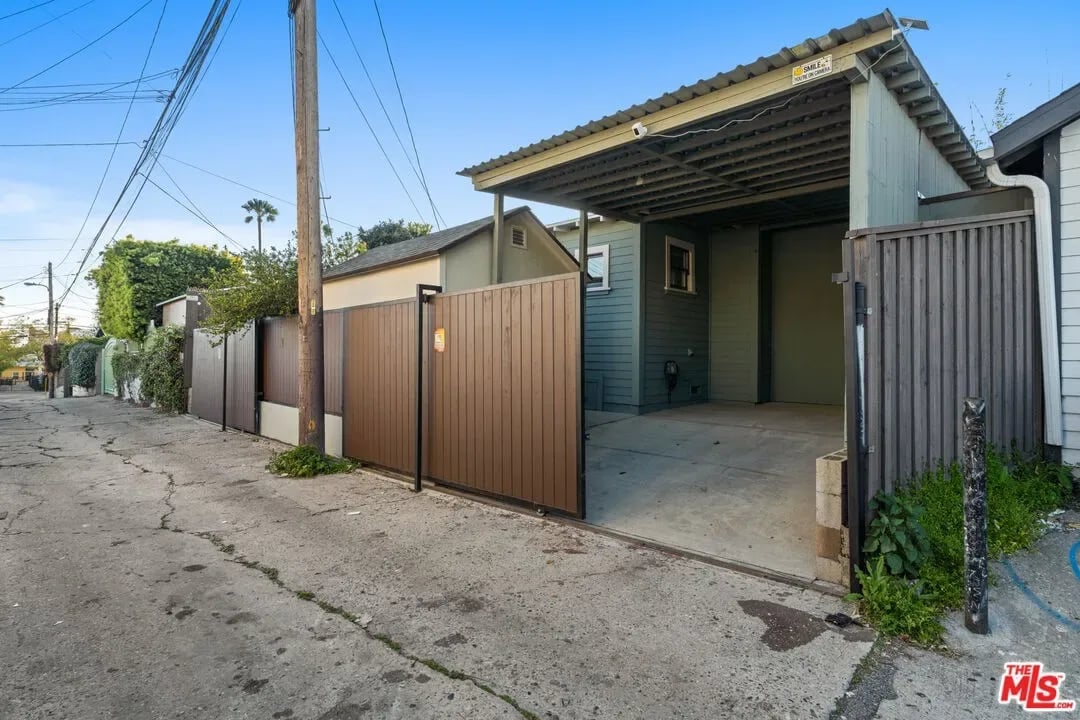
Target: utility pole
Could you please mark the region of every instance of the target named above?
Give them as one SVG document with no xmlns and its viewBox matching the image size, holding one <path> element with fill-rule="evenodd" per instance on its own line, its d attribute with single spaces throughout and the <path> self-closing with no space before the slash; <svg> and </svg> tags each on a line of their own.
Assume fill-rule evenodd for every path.
<svg viewBox="0 0 1080 720">
<path fill-rule="evenodd" d="M 324 417 L 323 312 L 322 273 L 322 242 L 319 203 L 319 146 L 316 23 L 315 0 L 289 0 L 289 11 L 294 23 L 295 47 L 295 106 L 294 110 L 297 187 L 299 355 L 299 387 L 298 392 L 299 444 L 315 446 L 321 453 L 325 450 Z"/>
<path fill-rule="evenodd" d="M 48 322 L 49 341 L 55 351 L 56 337 L 56 329 L 58 321 L 57 317 L 59 309 L 58 305 L 54 305 L 53 298 L 53 281 L 52 264 L 50 260 L 47 267 L 48 277 L 48 293 L 49 297 Z M 56 376 L 54 372 L 49 372 L 46 381 L 48 385 L 48 399 L 55 399 L 55 382 Z"/>
</svg>

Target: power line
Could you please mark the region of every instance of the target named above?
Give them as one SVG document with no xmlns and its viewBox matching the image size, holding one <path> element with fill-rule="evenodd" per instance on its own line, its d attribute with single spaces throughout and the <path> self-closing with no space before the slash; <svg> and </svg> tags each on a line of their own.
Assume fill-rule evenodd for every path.
<svg viewBox="0 0 1080 720">
<path fill-rule="evenodd" d="M 110 35 L 132 19 L 153 2 L 153 0 L 147 0 L 142 5 L 120 22 L 95 39 L 49 66 L 14 85 L 10 87 L 0 91 L 0 94 L 21 86 L 53 69 L 86 50 Z"/>
<path fill-rule="evenodd" d="M 4 16 L 0 17 L 0 21 L 2 21 L 47 5 L 55 1 L 56 0 L 44 0 L 44 1 L 23 9 Z"/>
<path fill-rule="evenodd" d="M 98 146 L 141 145 L 141 143 L 134 141 L 111 142 L 105 141 L 103 142 L 89 142 L 49 143 L 16 143 L 0 144 L 0 147 L 9 148 L 44 148 L 67 147 L 94 147 Z"/>
<path fill-rule="evenodd" d="M 97 1 L 95 0 L 86 0 L 88 1 L 67 11 L 58 16 L 53 16 L 51 19 L 41 23 L 0 43 L 0 47 L 4 46 L 50 24 L 59 20 L 64 17 L 73 13 Z"/>
<path fill-rule="evenodd" d="M 422 166 L 409 116 L 405 104 L 399 80 L 388 42 L 387 36 L 382 19 L 378 1 L 373 0 L 379 26 L 398 95 L 415 156 L 422 184 L 427 195 L 438 224 L 441 215 L 437 209 L 431 196 Z"/>
<path fill-rule="evenodd" d="M 296 206 L 295 201 L 279 196 L 240 182 L 167 154 L 162 152 L 160 157 L 171 160 L 221 180 L 256 193 L 263 196 L 282 202 L 294 207 Z M 360 227 L 359 225 L 335 218 L 330 217 L 334 222 L 351 227 Z"/>
<path fill-rule="evenodd" d="M 232 238 L 221 230 L 192 203 L 191 208 L 173 195 L 147 175 L 143 175 L 151 184 L 185 210 L 220 234 L 225 240 L 231 243 L 241 251 L 247 250 Z M 177 187 L 186 198 L 187 196 L 178 185 Z"/>
<path fill-rule="evenodd" d="M 224 16 L 228 11 L 231 0 L 214 0 L 189 54 L 181 68 L 174 89 L 170 92 L 164 107 L 120 193 L 84 254 L 75 275 L 81 272 L 112 218 L 139 176 L 145 178 L 137 189 L 117 229 L 123 225 L 145 187 L 146 178 L 141 171 L 161 153 L 179 119 L 185 110 L 193 89 L 206 63 L 207 56 L 213 47 Z M 75 282 L 71 282 L 60 299 L 61 304 Z"/>
<path fill-rule="evenodd" d="M 135 84 L 135 90 L 129 103 L 116 138 L 116 142 L 111 151 L 104 170 L 87 212 L 74 239 L 59 264 L 65 263 L 78 242 L 87 224 L 99 197 L 115 157 L 117 147 L 128 122 L 134 102 L 135 95 L 138 91 L 142 77 L 146 75 L 146 69 L 162 23 L 168 4 L 168 0 L 164 0 L 160 14 L 140 71 L 139 79 Z"/>
<path fill-rule="evenodd" d="M 31 280 L 33 280 L 43 276 L 46 272 L 42 271 L 34 275 L 30 276 L 3 286 L 0 289 L 1 290 L 7 289 Z"/>
<path fill-rule="evenodd" d="M 345 76 L 322 36 L 319 33 L 318 38 L 347 90 L 357 109 L 398 182 L 402 188 L 418 216 L 424 221 L 423 215 L 411 195 L 374 129 L 360 105 Z"/>
<path fill-rule="evenodd" d="M 422 170 L 418 170 L 405 146 L 396 126 L 387 109 L 371 74 L 359 51 L 350 29 L 338 5 L 337 0 L 333 0 L 333 4 L 343 28 L 380 107 L 409 165 L 431 203 L 432 212 L 438 226 L 441 217 L 432 201 Z"/>
</svg>

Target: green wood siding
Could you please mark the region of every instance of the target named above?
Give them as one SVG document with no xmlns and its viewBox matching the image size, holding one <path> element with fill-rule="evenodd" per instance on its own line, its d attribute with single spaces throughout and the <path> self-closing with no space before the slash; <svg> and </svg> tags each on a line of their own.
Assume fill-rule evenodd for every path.
<svg viewBox="0 0 1080 720">
<path fill-rule="evenodd" d="M 640 404 L 639 357 L 639 285 L 640 225 L 624 222 L 603 221 L 590 223 L 589 247 L 608 246 L 609 272 L 609 291 L 591 291 L 586 293 L 585 374 L 588 394 L 589 388 L 602 387 L 602 400 L 599 405 L 589 402 L 593 408 L 611 411 L 637 412 Z M 556 233 L 559 240 L 573 253 L 578 246 L 579 235 L 576 229 Z"/>
<path fill-rule="evenodd" d="M 756 227 L 733 230 L 716 231 L 710 234 L 709 343 L 709 399 L 754 402 L 759 401 L 759 370 L 761 291 L 761 259 L 759 233 Z"/>
<path fill-rule="evenodd" d="M 642 257 L 644 320 L 642 339 L 643 356 L 642 371 L 643 411 L 660 409 L 669 405 L 666 383 L 663 372 L 665 361 L 672 360 L 678 363 L 680 370 L 679 382 L 671 395 L 670 405 L 708 400 L 709 350 L 709 255 L 708 238 L 701 230 L 668 223 L 649 223 L 643 225 Z M 695 246 L 695 295 L 665 290 L 665 237 L 669 235 Z"/>
</svg>

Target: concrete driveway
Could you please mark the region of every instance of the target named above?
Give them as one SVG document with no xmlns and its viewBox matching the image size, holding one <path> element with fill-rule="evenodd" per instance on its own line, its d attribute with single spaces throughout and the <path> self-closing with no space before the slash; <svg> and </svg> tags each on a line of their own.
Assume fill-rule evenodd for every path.
<svg viewBox="0 0 1080 720">
<path fill-rule="evenodd" d="M 308 480 L 276 478 L 262 469 L 276 443 L 218 429 L 187 417 L 169 417 L 102 398 L 47 401 L 37 394 L 0 398 L 0 634 L 0 718 L 404 718 L 776 718 L 828 716 L 871 644 L 872 634 L 858 628 L 838 630 L 820 619 L 844 606 L 834 598 L 683 559 L 569 526 L 430 491 L 415 495 L 400 483 L 363 472 Z"/>
</svg>

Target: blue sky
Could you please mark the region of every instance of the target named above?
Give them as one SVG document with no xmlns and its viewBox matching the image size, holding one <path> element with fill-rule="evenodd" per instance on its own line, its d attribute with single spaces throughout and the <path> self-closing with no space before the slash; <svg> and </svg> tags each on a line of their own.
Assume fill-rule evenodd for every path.
<svg viewBox="0 0 1080 720">
<path fill-rule="evenodd" d="M 491 212 L 490 195 L 474 192 L 458 169 L 778 50 L 882 10 L 884 6 L 862 3 L 753 3 L 548 0 L 544 2 L 432 2 L 383 0 L 382 13 L 424 170 L 435 202 L 448 223 L 457 224 Z M 206 78 L 167 145 L 166 154 L 283 198 L 295 198 L 287 0 L 243 0 Z M 1073 2 L 915 2 L 891 8 L 896 15 L 927 19 L 930 32 L 912 31 L 909 39 L 956 115 L 967 123 L 974 105 L 989 118 L 997 88 L 1007 87 L 1010 112 L 1020 115 L 1080 80 L 1075 32 L 1080 23 L 1080 6 Z M 58 263 L 75 240 L 109 156 L 109 147 L 37 148 L 0 148 L 0 285 L 19 284 L 1 291 L 0 322 L 21 311 L 44 317 L 45 290 L 20 285 L 50 259 Z M 325 189 L 336 229 L 417 215 L 372 138 L 325 53 L 320 55 L 320 105 Z M 0 90 L 23 80 L 89 42 L 138 8 L 146 0 L 97 0 L 18 40 L 7 40 L 88 1 L 57 0 L 0 22 Z M 71 104 L 35 109 L 0 104 L 0 143 L 113 142 L 128 104 Z M 156 0 L 105 40 L 27 85 L 118 82 L 137 78 L 164 0 Z M 429 207 L 375 99 L 330 0 L 319 0 L 319 28 L 423 215 L 430 221 Z M 201 211 L 239 244 L 254 245 L 255 226 L 244 226 L 241 204 L 256 194 L 165 158 L 162 164 Z M 223 238 L 149 184 L 118 235 L 223 244 Z M 409 145 L 373 6 L 369 0 L 337 0 L 405 145 Z M 170 0 L 147 72 L 167 71 L 182 64 L 210 3 L 196 0 Z M 136 159 L 137 146 L 119 146 L 99 200 L 68 261 L 56 270 L 66 284 Z M 140 142 L 155 122 L 160 104 L 135 104 L 122 140 Z M 90 324 L 94 291 L 79 278 L 62 314 Z M 266 242 L 283 244 L 295 222 L 292 205 L 272 199 L 282 214 L 264 233 Z M 43 0 L 3 0 L 0 16 L 35 5 Z M 542 219 L 552 221 L 574 214 L 557 208 L 538 207 Z M 158 169 L 151 177 L 178 196 L 169 179 Z M 0 103 L 25 95 L 0 92 Z"/>
</svg>

